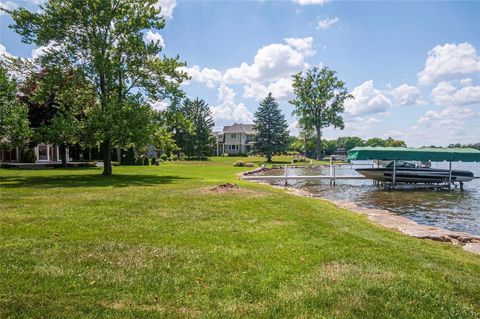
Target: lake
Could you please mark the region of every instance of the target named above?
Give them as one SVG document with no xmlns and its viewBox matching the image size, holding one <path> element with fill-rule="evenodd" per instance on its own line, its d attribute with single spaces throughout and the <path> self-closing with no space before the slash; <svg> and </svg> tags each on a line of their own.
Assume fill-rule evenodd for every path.
<svg viewBox="0 0 480 319">
<path fill-rule="evenodd" d="M 371 180 L 336 180 L 336 188 L 330 188 L 328 180 L 320 181 L 289 181 L 289 186 L 305 190 L 316 196 L 329 199 L 353 202 L 362 207 L 385 209 L 410 218 L 420 224 L 436 226 L 455 231 L 464 231 L 474 235 L 480 235 L 480 178 L 464 184 L 464 192 L 457 189 L 453 191 L 441 190 L 404 188 L 391 190 L 385 190 L 374 185 Z M 330 175 L 330 168 L 288 168 L 288 175 Z M 474 172 L 474 176 L 480 176 L 480 163 L 452 163 L 452 169 L 467 170 Z M 371 163 L 364 165 L 346 165 L 336 168 L 336 175 L 357 175 L 354 169 L 362 167 L 371 167 Z M 260 173 L 264 175 L 284 175 L 284 169 L 277 169 Z M 433 162 L 431 168 L 448 168 L 448 163 L 444 162 L 437 163 Z M 273 182 L 267 181 L 273 184 L 283 185 L 284 181 Z"/>
</svg>

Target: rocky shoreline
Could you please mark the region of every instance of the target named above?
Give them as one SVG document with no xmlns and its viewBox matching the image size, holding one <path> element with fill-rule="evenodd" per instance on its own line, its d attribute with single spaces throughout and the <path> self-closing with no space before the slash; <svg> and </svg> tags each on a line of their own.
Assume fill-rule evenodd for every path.
<svg viewBox="0 0 480 319">
<path fill-rule="evenodd" d="M 438 227 L 422 225 L 406 217 L 394 213 L 387 210 L 361 207 L 352 202 L 333 200 L 315 196 L 311 193 L 297 188 L 278 186 L 263 182 L 251 181 L 285 190 L 289 193 L 299 196 L 318 198 L 318 199 L 325 200 L 339 207 L 344 208 L 353 212 L 365 215 L 373 222 L 386 228 L 400 232 L 413 237 L 449 243 L 455 245 L 461 246 L 465 250 L 476 254 L 480 254 L 480 237 L 464 232 L 460 232 L 452 231 Z M 251 171 L 240 173 L 238 177 L 246 176 L 269 170 L 269 168 L 261 167 Z"/>
</svg>

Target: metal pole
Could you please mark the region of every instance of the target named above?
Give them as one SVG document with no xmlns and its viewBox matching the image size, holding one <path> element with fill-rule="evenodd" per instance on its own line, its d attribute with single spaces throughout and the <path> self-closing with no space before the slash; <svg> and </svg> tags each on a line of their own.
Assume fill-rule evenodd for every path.
<svg viewBox="0 0 480 319">
<path fill-rule="evenodd" d="M 452 177 L 452 163 L 453 162 L 449 161 L 449 190 L 451 189 Z"/>
<path fill-rule="evenodd" d="M 394 159 L 393 164 L 393 186 L 395 186 L 396 180 L 396 162 Z"/>
<path fill-rule="evenodd" d="M 285 165 L 285 186 L 289 185 L 288 184 L 288 165 Z"/>
<path fill-rule="evenodd" d="M 333 166 L 333 185 L 335 188 L 336 184 L 336 177 L 335 166 Z"/>
</svg>

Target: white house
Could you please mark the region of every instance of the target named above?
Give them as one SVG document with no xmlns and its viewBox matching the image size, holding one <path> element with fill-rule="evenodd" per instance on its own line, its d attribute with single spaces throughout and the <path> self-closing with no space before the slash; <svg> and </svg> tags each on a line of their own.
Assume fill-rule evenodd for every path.
<svg viewBox="0 0 480 319">
<path fill-rule="evenodd" d="M 216 155 L 218 156 L 224 154 L 246 154 L 253 149 L 256 131 L 254 129 L 254 124 L 247 124 L 235 123 L 230 126 L 224 126 L 223 131 L 216 133 Z"/>
<path fill-rule="evenodd" d="M 50 144 L 37 144 L 33 149 L 36 159 L 36 163 L 60 163 L 61 159 L 58 146 Z M 16 147 L 10 150 L 0 149 L 0 162 L 6 162 L 4 163 L 13 162 L 21 162 L 21 147 Z M 67 151 L 67 161 L 69 161 L 68 150 Z"/>
</svg>

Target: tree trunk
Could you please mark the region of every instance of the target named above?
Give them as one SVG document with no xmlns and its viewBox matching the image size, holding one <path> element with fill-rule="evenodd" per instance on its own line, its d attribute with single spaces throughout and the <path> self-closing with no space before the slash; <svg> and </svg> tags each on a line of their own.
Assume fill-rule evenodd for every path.
<svg viewBox="0 0 480 319">
<path fill-rule="evenodd" d="M 65 167 L 67 167 L 67 153 L 66 155 L 67 148 L 65 144 L 60 144 L 60 150 L 62 166 Z"/>
<path fill-rule="evenodd" d="M 103 161 L 104 167 L 102 175 L 107 176 L 108 176 L 112 175 L 112 171 L 111 152 L 111 147 L 110 142 L 107 138 L 102 144 Z"/>
<path fill-rule="evenodd" d="M 317 126 L 316 129 L 316 158 L 317 160 L 321 160 L 321 149 L 322 151 L 321 144 L 321 130 L 320 126 Z"/>
<path fill-rule="evenodd" d="M 272 154 L 271 153 L 267 153 L 267 162 L 270 163 L 272 162 Z"/>
</svg>

